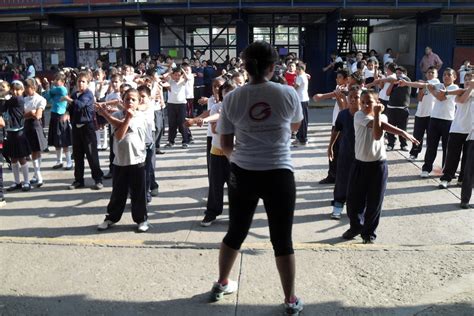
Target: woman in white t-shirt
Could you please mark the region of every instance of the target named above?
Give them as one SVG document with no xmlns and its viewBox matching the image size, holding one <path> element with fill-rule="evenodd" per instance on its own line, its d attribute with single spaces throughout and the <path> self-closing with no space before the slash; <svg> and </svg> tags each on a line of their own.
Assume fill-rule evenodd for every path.
<svg viewBox="0 0 474 316">
<path fill-rule="evenodd" d="M 237 290 L 237 282 L 228 279 L 233 265 L 238 255 L 239 250 L 248 233 L 259 199 L 263 199 L 269 221 L 270 237 L 273 247 L 285 297 L 285 309 L 288 314 L 297 315 L 303 308 L 302 301 L 295 296 L 295 261 L 291 235 L 296 193 L 290 149 L 291 131 L 297 131 L 303 118 L 300 102 L 294 88 L 269 81 L 273 74 L 275 65 L 279 58 L 277 53 L 271 45 L 260 40 L 249 45 L 242 53 L 243 60 L 250 79 L 248 84 L 230 93 L 224 99 L 220 117 L 216 131 L 221 135 L 221 145 L 224 153 L 231 161 L 231 171 L 229 185 L 229 228 L 221 244 L 219 258 L 219 277 L 211 292 L 213 299 L 218 300 L 225 294 L 229 294 Z"/>
<path fill-rule="evenodd" d="M 442 161 L 442 166 L 444 166 L 445 162 L 449 133 L 451 125 L 455 115 L 455 95 L 448 95 L 449 91 L 457 90 L 458 86 L 454 84 L 456 77 L 456 72 L 450 68 L 446 68 L 443 74 L 443 84 L 431 85 L 427 85 L 427 87 L 430 92 L 436 99 L 431 113 L 431 117 L 427 134 L 427 147 L 420 177 L 424 178 L 428 178 L 433 168 L 433 164 L 436 158 L 440 140 L 441 140 L 443 152 Z"/>
</svg>

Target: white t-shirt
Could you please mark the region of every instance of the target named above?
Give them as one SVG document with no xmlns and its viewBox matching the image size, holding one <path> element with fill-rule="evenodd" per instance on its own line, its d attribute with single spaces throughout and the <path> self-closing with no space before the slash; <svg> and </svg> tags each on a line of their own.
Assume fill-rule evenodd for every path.
<svg viewBox="0 0 474 316">
<path fill-rule="evenodd" d="M 28 75 L 27 78 L 34 78 L 36 75 L 35 67 L 33 65 L 29 65 L 31 66 L 28 66 L 27 71 Z"/>
<path fill-rule="evenodd" d="M 45 98 L 36 93 L 32 96 L 26 96 L 24 99 L 24 111 L 25 113 L 38 110 L 39 109 L 45 110 L 47 102 Z"/>
<path fill-rule="evenodd" d="M 178 84 L 175 80 L 169 79 L 170 89 L 168 93 L 168 103 L 177 104 L 186 104 L 187 100 L 186 99 L 186 95 L 185 86 L 186 82 L 184 81 L 180 81 L 182 82 Z"/>
<path fill-rule="evenodd" d="M 339 105 L 337 101 L 336 100 L 335 105 L 333 110 L 332 119 L 332 126 L 335 126 L 335 123 L 338 115 L 340 111 Z"/>
<path fill-rule="evenodd" d="M 390 96 L 387 96 L 387 91 L 391 83 L 390 82 L 386 82 L 383 87 L 379 93 L 379 99 L 381 99 L 385 101 L 389 101 Z M 387 78 L 392 78 L 397 79 L 396 74 L 392 74 L 386 77 Z"/>
<path fill-rule="evenodd" d="M 375 140 L 373 136 L 373 129 L 366 126 L 375 118 L 373 116 L 367 115 L 362 111 L 357 111 L 354 116 L 355 144 L 355 158 L 360 161 L 367 162 L 371 162 L 375 161 L 386 160 L 386 152 L 384 143 L 384 139 L 382 136 L 379 140 Z M 380 118 L 380 122 L 388 122 L 387 116 L 381 113 Z"/>
<path fill-rule="evenodd" d="M 365 66 L 363 73 L 363 75 L 365 79 L 374 77 L 375 71 L 373 70 L 371 70 L 366 67 Z"/>
<path fill-rule="evenodd" d="M 130 120 L 129 127 L 124 138 L 121 140 L 114 139 L 113 146 L 113 151 L 115 156 L 113 164 L 119 166 L 127 166 L 139 164 L 145 162 L 146 156 L 145 138 L 146 132 L 146 121 L 145 114 L 140 111 L 136 111 L 134 117 Z M 121 121 L 125 117 L 123 111 L 117 111 L 111 115 Z M 117 130 L 112 125 L 113 133 Z"/>
<path fill-rule="evenodd" d="M 440 101 L 435 98 L 435 102 L 432 110 L 431 117 L 434 118 L 446 120 L 453 120 L 455 115 L 455 95 L 448 95 L 446 100 Z M 449 85 L 451 86 L 445 87 L 443 83 L 438 83 L 435 87 L 437 91 L 444 90 L 450 91 L 457 90 L 458 86 L 454 84 Z"/>
<path fill-rule="evenodd" d="M 469 134 L 471 131 L 472 120 L 471 115 L 471 111 L 472 103 L 471 101 L 473 93 L 471 91 L 471 95 L 467 102 L 462 104 L 456 103 L 456 110 L 455 117 L 451 125 L 450 129 L 450 133 L 454 133 Z"/>
<path fill-rule="evenodd" d="M 292 87 L 272 82 L 267 82 L 259 84 L 248 84 L 227 94 L 224 99 L 217 129 L 218 133 L 222 135 L 235 134 L 235 148 L 230 160 L 241 168 L 249 170 L 263 170 L 286 169 L 293 170 L 290 148 L 291 136 L 291 123 L 298 123 L 303 119 L 302 108 L 295 89 Z"/>
<path fill-rule="evenodd" d="M 296 89 L 297 94 L 300 101 L 301 102 L 307 102 L 309 101 L 308 88 L 308 78 L 306 74 L 302 74 L 304 75 L 298 75 L 295 80 L 295 82 L 298 86 Z"/>
<path fill-rule="evenodd" d="M 121 97 L 120 92 L 113 92 L 112 90 L 112 92 L 106 95 L 105 100 L 105 101 L 120 100 L 121 102 Z"/>
<path fill-rule="evenodd" d="M 150 103 L 147 109 L 143 112 L 145 115 L 146 128 L 145 135 L 145 144 L 152 144 L 154 141 L 153 133 L 155 130 L 154 114 L 154 110 L 152 101 L 150 101 Z"/>
<path fill-rule="evenodd" d="M 216 103 L 214 96 L 212 96 L 208 98 L 207 104 L 207 108 L 210 110 L 212 110 L 212 109 Z M 208 124 L 207 131 L 207 137 L 212 137 L 213 135 L 211 127 L 211 124 Z"/>
<path fill-rule="evenodd" d="M 193 99 L 194 97 L 194 77 L 192 76 L 191 75 L 187 81 L 186 80 L 185 87 L 185 91 L 186 99 Z"/>
<path fill-rule="evenodd" d="M 383 55 L 383 64 L 384 66 L 387 62 L 391 63 L 393 62 L 393 58 L 391 58 L 391 55 L 387 53 Z"/>
<path fill-rule="evenodd" d="M 471 123 L 471 129 L 470 134 L 469 134 L 467 139 L 470 140 L 474 140 L 474 96 L 472 95 L 471 94 L 470 101 L 470 105 Z"/>
<path fill-rule="evenodd" d="M 428 89 L 424 89 L 424 95 L 422 100 L 418 102 L 417 110 L 415 114 L 415 116 L 420 117 L 427 117 L 431 116 L 431 113 L 434 105 L 435 99 L 435 97 L 430 93 Z M 437 79 L 433 79 L 428 81 L 428 83 L 433 85 L 438 84 L 441 82 Z"/>
<path fill-rule="evenodd" d="M 104 80 L 101 86 L 98 81 L 94 81 L 95 85 L 95 89 L 90 91 L 94 91 L 96 93 L 94 93 L 96 100 L 100 101 L 100 100 L 104 99 L 108 90 L 109 86 L 109 82 L 105 80 Z"/>
<path fill-rule="evenodd" d="M 219 149 L 222 149 L 220 139 L 220 134 L 214 133 L 212 133 L 212 129 L 211 128 L 212 138 L 212 146 Z M 218 102 L 220 103 L 214 103 L 210 111 L 210 115 L 213 115 L 217 113 L 220 113 L 222 108 L 222 102 Z M 209 123 L 209 128 L 211 127 L 211 123 Z"/>
<path fill-rule="evenodd" d="M 129 84 L 132 88 L 137 89 L 137 84 L 134 80 L 136 76 L 134 75 L 136 74 L 131 74 L 133 75 L 128 75 L 124 76 L 124 83 Z"/>
<path fill-rule="evenodd" d="M 459 68 L 460 84 L 464 84 L 465 83 L 465 79 L 466 69 L 465 65 L 461 65 L 460 70 Z"/>
</svg>

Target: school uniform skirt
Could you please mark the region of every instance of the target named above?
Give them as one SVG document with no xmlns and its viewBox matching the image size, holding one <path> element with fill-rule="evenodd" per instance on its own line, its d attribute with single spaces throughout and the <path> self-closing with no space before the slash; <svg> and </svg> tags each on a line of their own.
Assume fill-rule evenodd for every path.
<svg viewBox="0 0 474 316">
<path fill-rule="evenodd" d="M 7 135 L 3 145 L 4 145 L 3 152 L 4 156 L 11 158 L 23 158 L 28 156 L 31 154 L 31 150 L 30 145 L 27 139 L 24 129 L 17 131 L 7 131 Z"/>
<path fill-rule="evenodd" d="M 45 135 L 44 137 L 43 128 L 40 120 L 34 119 L 27 119 L 25 122 L 24 130 L 32 152 L 42 151 L 47 148 L 47 141 Z"/>
<path fill-rule="evenodd" d="M 51 115 L 48 136 L 48 145 L 53 146 L 57 148 L 63 147 L 67 147 L 72 145 L 72 129 L 71 125 L 69 121 L 61 121 L 61 118 L 63 115 L 51 112 Z"/>
</svg>

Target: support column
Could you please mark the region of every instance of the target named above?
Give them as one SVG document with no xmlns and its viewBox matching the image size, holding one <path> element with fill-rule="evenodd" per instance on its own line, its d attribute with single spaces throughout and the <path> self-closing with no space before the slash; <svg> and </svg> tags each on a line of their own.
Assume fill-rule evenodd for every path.
<svg viewBox="0 0 474 316">
<path fill-rule="evenodd" d="M 76 36 L 74 28 L 71 26 L 67 26 L 64 30 L 64 35 L 65 57 L 65 66 L 70 67 L 76 67 L 77 65 L 77 57 L 76 53 L 77 49 L 76 44 L 77 46 Z"/>
<path fill-rule="evenodd" d="M 240 13 L 236 19 L 236 42 L 237 56 L 239 56 L 242 51 L 249 45 L 249 33 L 248 16 L 245 14 Z"/>
<path fill-rule="evenodd" d="M 340 11 L 336 10 L 328 14 L 326 18 L 326 26 L 325 30 L 326 36 L 325 46 L 324 64 L 322 67 L 326 66 L 329 62 L 331 53 L 337 50 L 337 45 L 338 25 L 340 18 Z M 320 78 L 325 78 L 324 92 L 328 92 L 334 90 L 335 86 L 335 75 L 334 71 L 329 70 Z"/>
<path fill-rule="evenodd" d="M 142 20 L 148 23 L 148 32 L 149 54 L 152 55 L 156 55 L 160 53 L 161 47 L 161 37 L 160 28 L 161 20 L 161 16 L 154 14 L 142 13 L 141 16 Z"/>
<path fill-rule="evenodd" d="M 306 25 L 303 36 L 305 40 L 304 53 L 304 60 L 307 65 L 307 73 L 311 75 L 311 79 L 309 82 L 309 90 L 310 97 L 316 93 L 326 91 L 326 86 L 325 73 L 321 70 L 325 66 L 326 60 L 325 56 L 326 36 L 325 25 Z"/>
</svg>

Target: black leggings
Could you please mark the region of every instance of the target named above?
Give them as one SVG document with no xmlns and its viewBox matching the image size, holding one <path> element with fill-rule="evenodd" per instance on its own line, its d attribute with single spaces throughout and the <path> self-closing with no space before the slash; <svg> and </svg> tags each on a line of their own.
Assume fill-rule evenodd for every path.
<svg viewBox="0 0 474 316">
<path fill-rule="evenodd" d="M 296 190 L 293 172 L 286 169 L 277 169 L 265 171 L 252 171 L 243 169 L 232 163 L 228 189 L 229 195 L 229 216 L 230 220 L 227 233 L 223 240 L 224 244 L 233 249 L 239 250 L 247 235 L 252 222 L 254 213 L 260 198 L 263 200 L 269 223 L 270 237 L 276 257 L 294 254 L 292 239 L 292 230 L 293 218 L 295 206 Z"/>
</svg>

